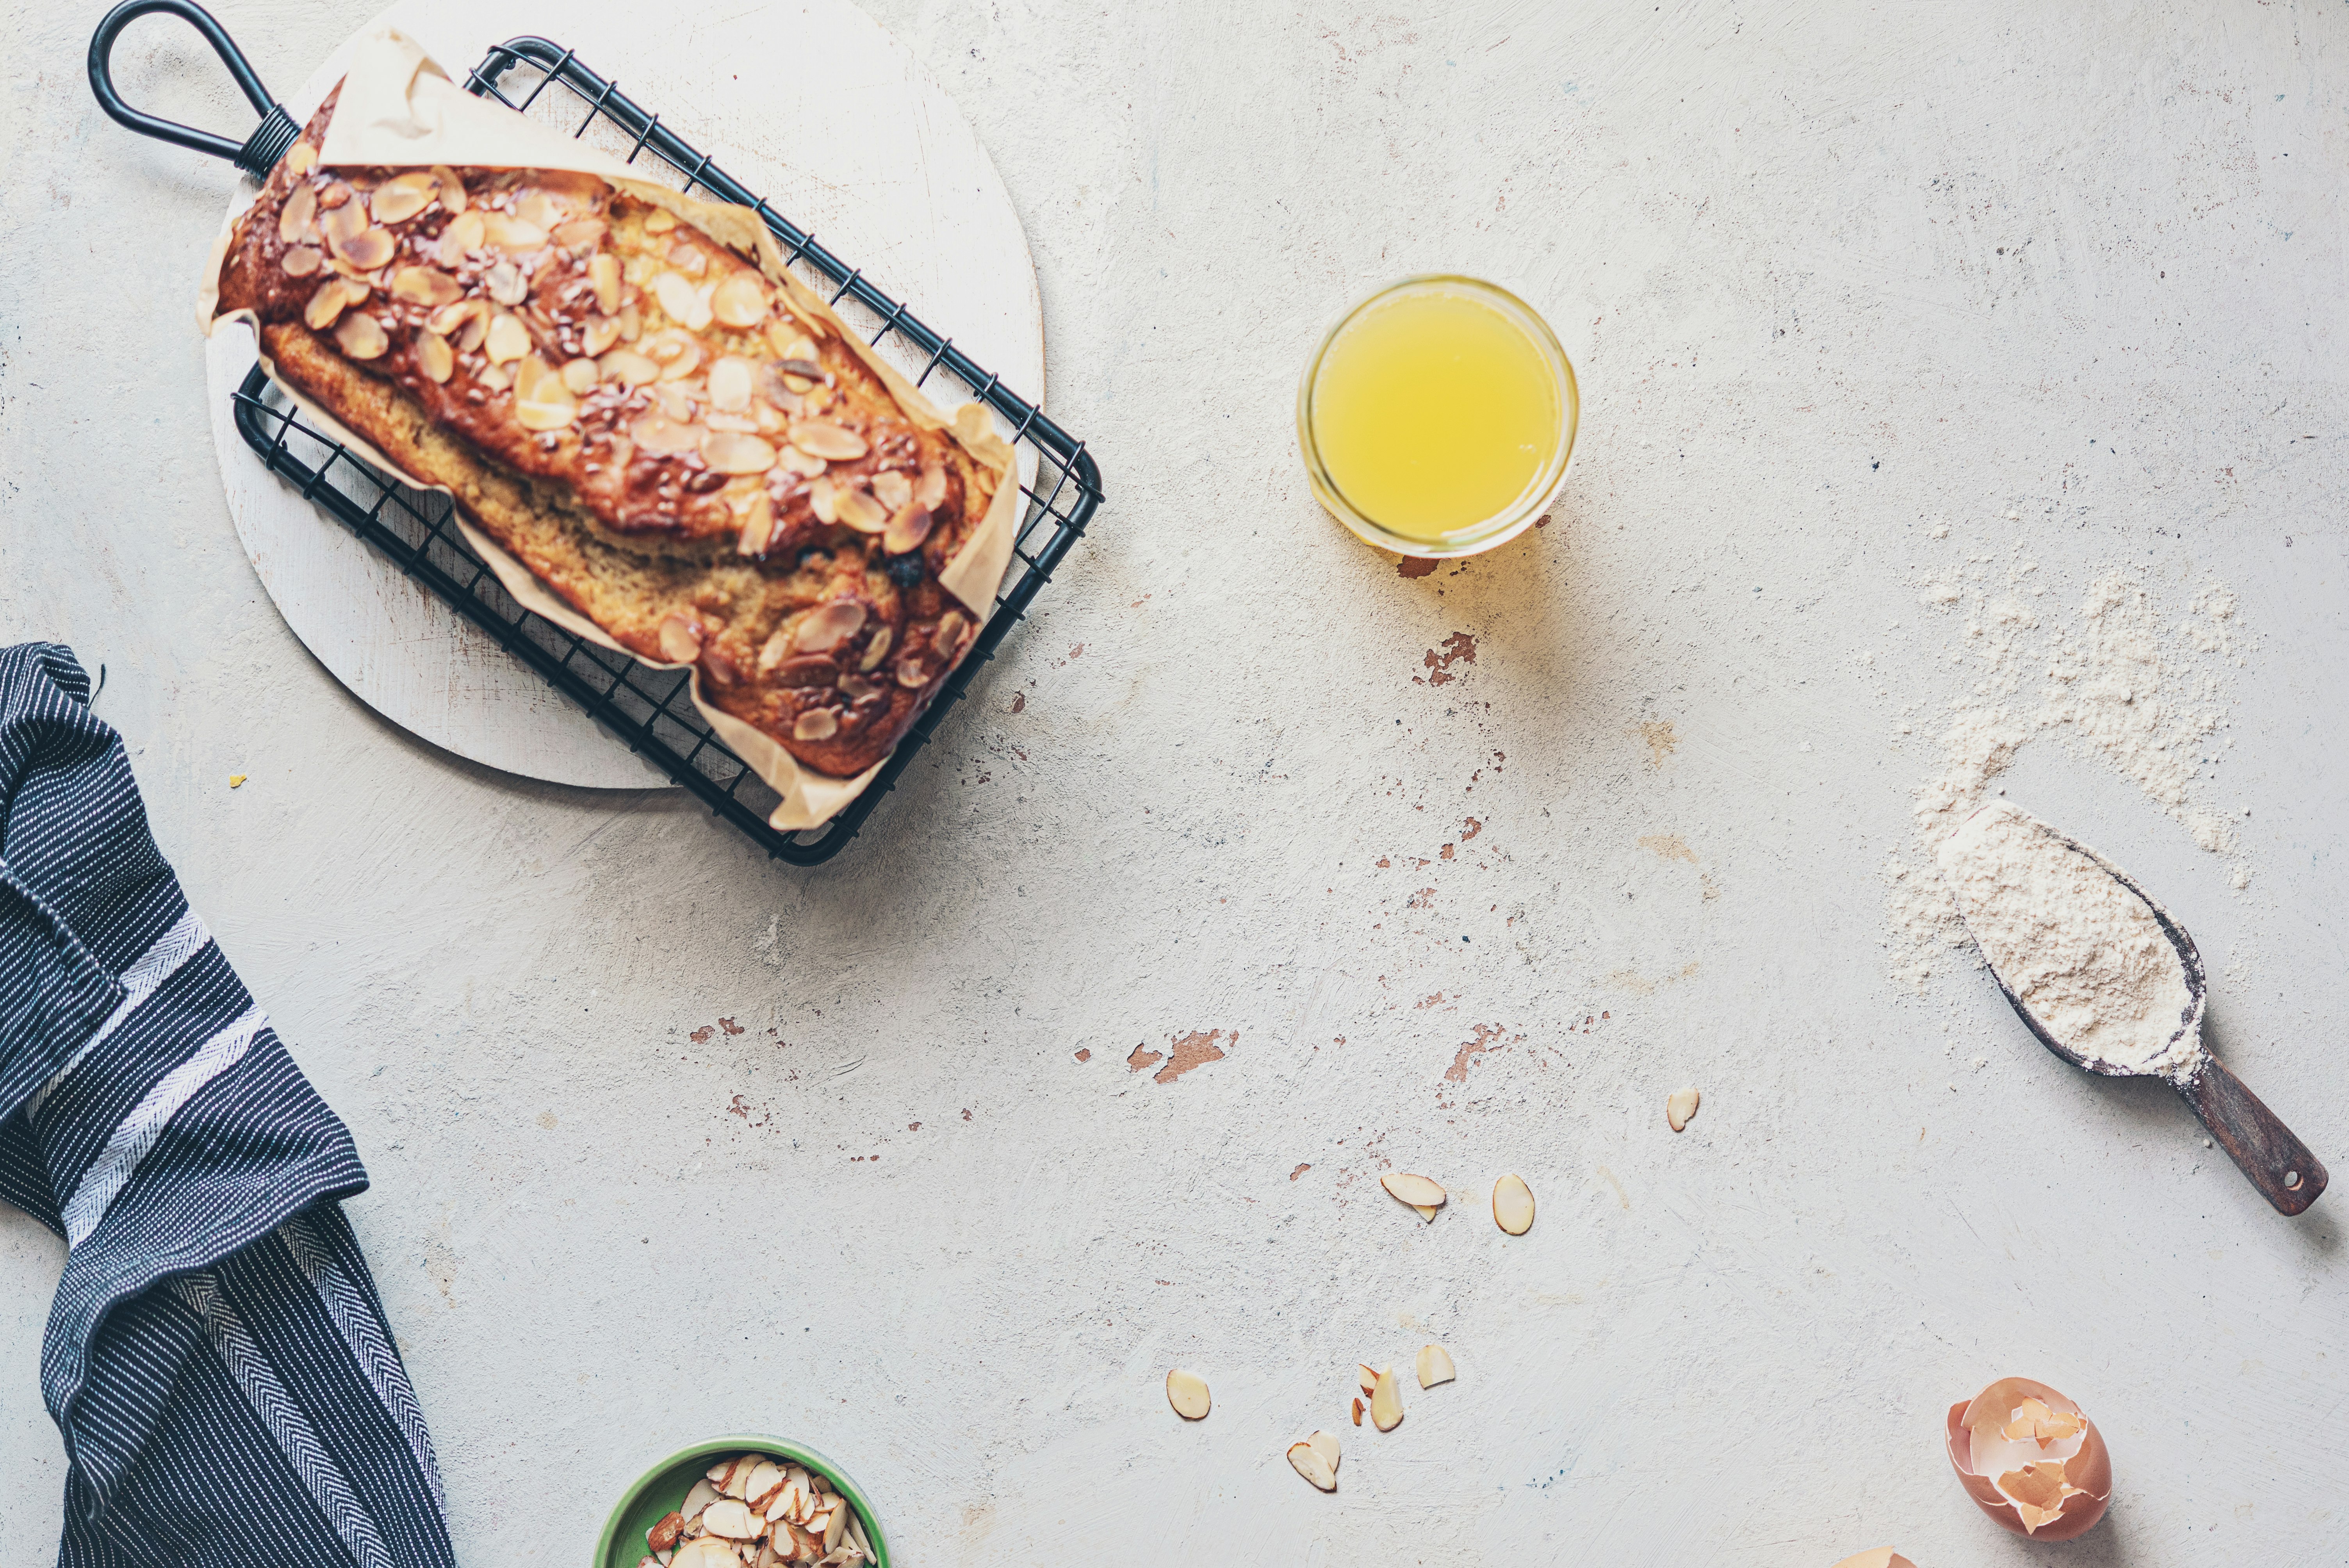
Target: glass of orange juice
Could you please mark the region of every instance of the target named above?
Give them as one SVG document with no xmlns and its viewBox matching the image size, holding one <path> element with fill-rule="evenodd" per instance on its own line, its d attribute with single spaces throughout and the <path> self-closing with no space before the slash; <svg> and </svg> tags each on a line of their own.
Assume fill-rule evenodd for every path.
<svg viewBox="0 0 2349 1568">
<path fill-rule="evenodd" d="M 1541 515 L 1562 486 L 1578 425 L 1578 393 L 1572 366 L 1545 320 L 1524 302 L 1493 284 L 1457 274 L 1406 277 L 1356 304 L 1330 328 L 1306 366 L 1299 391 L 1298 423 L 1301 452 L 1316 496 L 1330 511 L 1369 543 L 1408 555 L 1442 558 L 1475 554 L 1514 539 Z"/>
</svg>

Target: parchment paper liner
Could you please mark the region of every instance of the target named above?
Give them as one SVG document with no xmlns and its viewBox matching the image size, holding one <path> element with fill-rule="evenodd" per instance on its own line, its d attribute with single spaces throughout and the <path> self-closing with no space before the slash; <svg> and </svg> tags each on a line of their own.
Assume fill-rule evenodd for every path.
<svg viewBox="0 0 2349 1568">
<path fill-rule="evenodd" d="M 916 427 L 950 430 L 974 459 L 998 475 L 995 493 L 982 523 L 940 574 L 940 585 L 984 624 L 1012 553 L 1019 502 L 1016 457 L 982 403 L 965 403 L 949 418 L 787 268 L 781 248 L 763 221 L 747 206 L 697 201 L 641 179 L 601 150 L 457 87 L 413 39 L 386 26 L 358 41 L 321 150 L 321 166 L 542 168 L 587 173 L 671 212 L 760 266 L 796 316 L 820 325 L 872 370 Z M 693 705 L 719 738 L 782 798 L 768 821 L 780 831 L 819 828 L 864 791 L 884 763 L 844 779 L 803 767 L 774 738 L 704 700 L 698 667 L 665 663 L 630 651 L 555 594 L 456 507 L 453 514 L 463 536 L 519 603 L 577 636 L 659 669 L 688 669 Z M 224 321 L 241 321 L 254 329 L 260 366 L 318 429 L 413 488 L 453 497 L 448 488 L 418 480 L 282 379 L 259 343 L 258 323 L 250 310 L 216 317 L 219 276 L 237 213 L 227 218 L 206 264 L 199 301 L 200 325 L 208 335 Z"/>
</svg>

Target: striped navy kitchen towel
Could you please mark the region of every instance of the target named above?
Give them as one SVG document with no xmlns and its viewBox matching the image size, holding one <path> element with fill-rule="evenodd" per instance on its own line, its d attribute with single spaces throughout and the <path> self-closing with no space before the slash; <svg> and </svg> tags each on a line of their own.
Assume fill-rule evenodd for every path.
<svg viewBox="0 0 2349 1568">
<path fill-rule="evenodd" d="M 152 839 L 119 737 L 89 711 L 89 680 L 66 648 L 34 643 L 0 652 L 0 1195 L 50 1225 L 70 1248 L 42 1346 L 41 1388 L 69 1456 L 61 1568 L 252 1568 L 255 1564 L 368 1568 L 453 1563 L 430 1442 L 369 1274 L 337 1202 L 367 1186 L 349 1133 L 307 1083 L 185 898 Z"/>
</svg>

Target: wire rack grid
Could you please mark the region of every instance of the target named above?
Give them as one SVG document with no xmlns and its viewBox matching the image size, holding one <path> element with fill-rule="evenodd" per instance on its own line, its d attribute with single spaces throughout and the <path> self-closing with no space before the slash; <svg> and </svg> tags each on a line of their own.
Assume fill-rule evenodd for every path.
<svg viewBox="0 0 2349 1568">
<path fill-rule="evenodd" d="M 626 139 L 623 155 L 631 165 L 648 154 L 679 181 L 681 190 L 753 208 L 778 238 L 791 264 L 828 286 L 834 307 L 868 314 L 875 347 L 891 340 L 918 361 L 917 386 L 942 372 L 1009 423 L 1009 438 L 1035 463 L 1009 572 L 973 649 L 896 747 L 870 787 L 822 829 L 789 833 L 767 825 L 779 797 L 710 730 L 692 703 L 686 672 L 657 669 L 579 638 L 519 605 L 462 541 L 449 498 L 404 487 L 305 420 L 256 366 L 233 395 L 236 427 L 268 467 L 430 590 L 777 859 L 803 867 L 827 861 L 854 838 L 1085 531 L 1102 500 L 1098 465 L 1079 441 L 799 227 L 563 47 L 542 38 L 521 37 L 493 46 L 467 79 L 467 88 L 528 113 L 550 87 L 560 88 L 585 109 L 574 136 L 598 126 Z M 518 70 L 536 73 L 533 81 L 510 81 Z"/>
</svg>

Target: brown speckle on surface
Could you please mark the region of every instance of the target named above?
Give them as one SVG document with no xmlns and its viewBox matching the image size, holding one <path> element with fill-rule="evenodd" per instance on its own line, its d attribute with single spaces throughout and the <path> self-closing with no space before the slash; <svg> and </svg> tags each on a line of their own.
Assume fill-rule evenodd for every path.
<svg viewBox="0 0 2349 1568">
<path fill-rule="evenodd" d="M 1407 909 L 1426 909 L 1432 907 L 1432 901 L 1436 890 L 1431 886 L 1417 891 L 1407 902 Z"/>
<path fill-rule="evenodd" d="M 1637 841 L 1640 847 L 1650 851 L 1663 859 L 1682 861 L 1692 864 L 1698 863 L 1698 857 L 1682 837 L 1676 834 L 1652 834 L 1639 837 Z"/>
<path fill-rule="evenodd" d="M 1079 1062 L 1089 1062 L 1092 1057 L 1092 1053 L 1089 1048 L 1081 1048 L 1074 1052 L 1074 1059 Z"/>
<path fill-rule="evenodd" d="M 1388 857 L 1381 857 L 1375 862 L 1378 869 L 1389 869 L 1391 862 Z"/>
<path fill-rule="evenodd" d="M 964 1109 L 961 1112 L 961 1119 L 966 1121 L 972 1120 L 972 1111 L 968 1109 Z"/>
<path fill-rule="evenodd" d="M 1172 1039 L 1171 1053 L 1164 1065 L 1154 1077 L 1154 1081 L 1162 1084 L 1169 1083 L 1196 1068 L 1225 1057 L 1226 1053 L 1215 1043 L 1225 1037 L 1225 1030 L 1197 1031 Z M 1238 1037 L 1236 1030 L 1229 1035 L 1229 1043 L 1237 1047 Z"/>
<path fill-rule="evenodd" d="M 1454 858 L 1455 847 L 1454 843 L 1448 842 L 1442 845 L 1439 853 L 1439 859 L 1449 861 Z"/>
<path fill-rule="evenodd" d="M 919 1131 L 923 1124 L 917 1120 L 908 1124 L 907 1131 Z"/>
<path fill-rule="evenodd" d="M 1478 820 L 1472 817 L 1466 820 L 1460 836 L 1460 841 L 1464 842 L 1475 839 L 1482 830 L 1484 824 Z"/>
<path fill-rule="evenodd" d="M 705 1044 L 717 1033 L 713 1026 L 703 1026 L 690 1032 L 688 1037 L 695 1044 Z"/>
<path fill-rule="evenodd" d="M 1446 998 L 1446 994 L 1441 990 L 1429 995 L 1414 1005 L 1415 1010 L 1422 1010 L 1444 1002 Z"/>
<path fill-rule="evenodd" d="M 1161 1054 L 1147 1049 L 1146 1043 L 1138 1045 L 1126 1059 L 1131 1072 L 1139 1072 L 1144 1070 L 1164 1059 Z"/>
<path fill-rule="evenodd" d="M 1441 563 L 1438 560 L 1431 558 L 1402 557 L 1397 563 L 1398 575 L 1406 579 L 1423 578 L 1434 573 Z"/>
<path fill-rule="evenodd" d="M 733 1114 L 748 1121 L 750 1111 L 749 1104 L 745 1096 L 737 1093 L 731 1098 L 731 1102 L 727 1109 L 729 1114 Z"/>
<path fill-rule="evenodd" d="M 1445 639 L 1439 649 L 1431 648 L 1423 655 L 1423 665 L 1430 673 L 1423 677 L 1413 676 L 1414 684 L 1423 683 L 1432 686 L 1449 684 L 1457 678 L 1451 667 L 1457 662 L 1475 663 L 1477 650 L 1473 635 L 1464 631 L 1455 631 Z"/>
<path fill-rule="evenodd" d="M 1643 721 L 1627 733 L 1644 739 L 1650 749 L 1650 766 L 1660 769 L 1679 744 L 1671 721 Z"/>
<path fill-rule="evenodd" d="M 1024 711 L 1026 704 L 1025 692 L 1016 692 L 1008 711 L 1016 714 Z"/>
<path fill-rule="evenodd" d="M 541 1113 L 535 1119 L 537 1125 L 543 1129 L 552 1130 L 558 1126 L 558 1118 L 551 1109 Z"/>
<path fill-rule="evenodd" d="M 1491 1044 L 1503 1033 L 1503 1025 L 1472 1025 L 1473 1038 L 1460 1045 L 1453 1063 L 1444 1075 L 1445 1081 L 1459 1083 L 1467 1082 L 1471 1057 L 1504 1047 Z"/>
<path fill-rule="evenodd" d="M 1288 1179 L 1293 1182 L 1313 1167 L 1309 1163 L 1299 1163 L 1290 1173 Z"/>
<path fill-rule="evenodd" d="M 738 1026 L 733 1019 L 722 1017 L 717 1021 L 720 1028 L 729 1036 L 739 1036 L 747 1032 L 745 1028 Z"/>
</svg>

